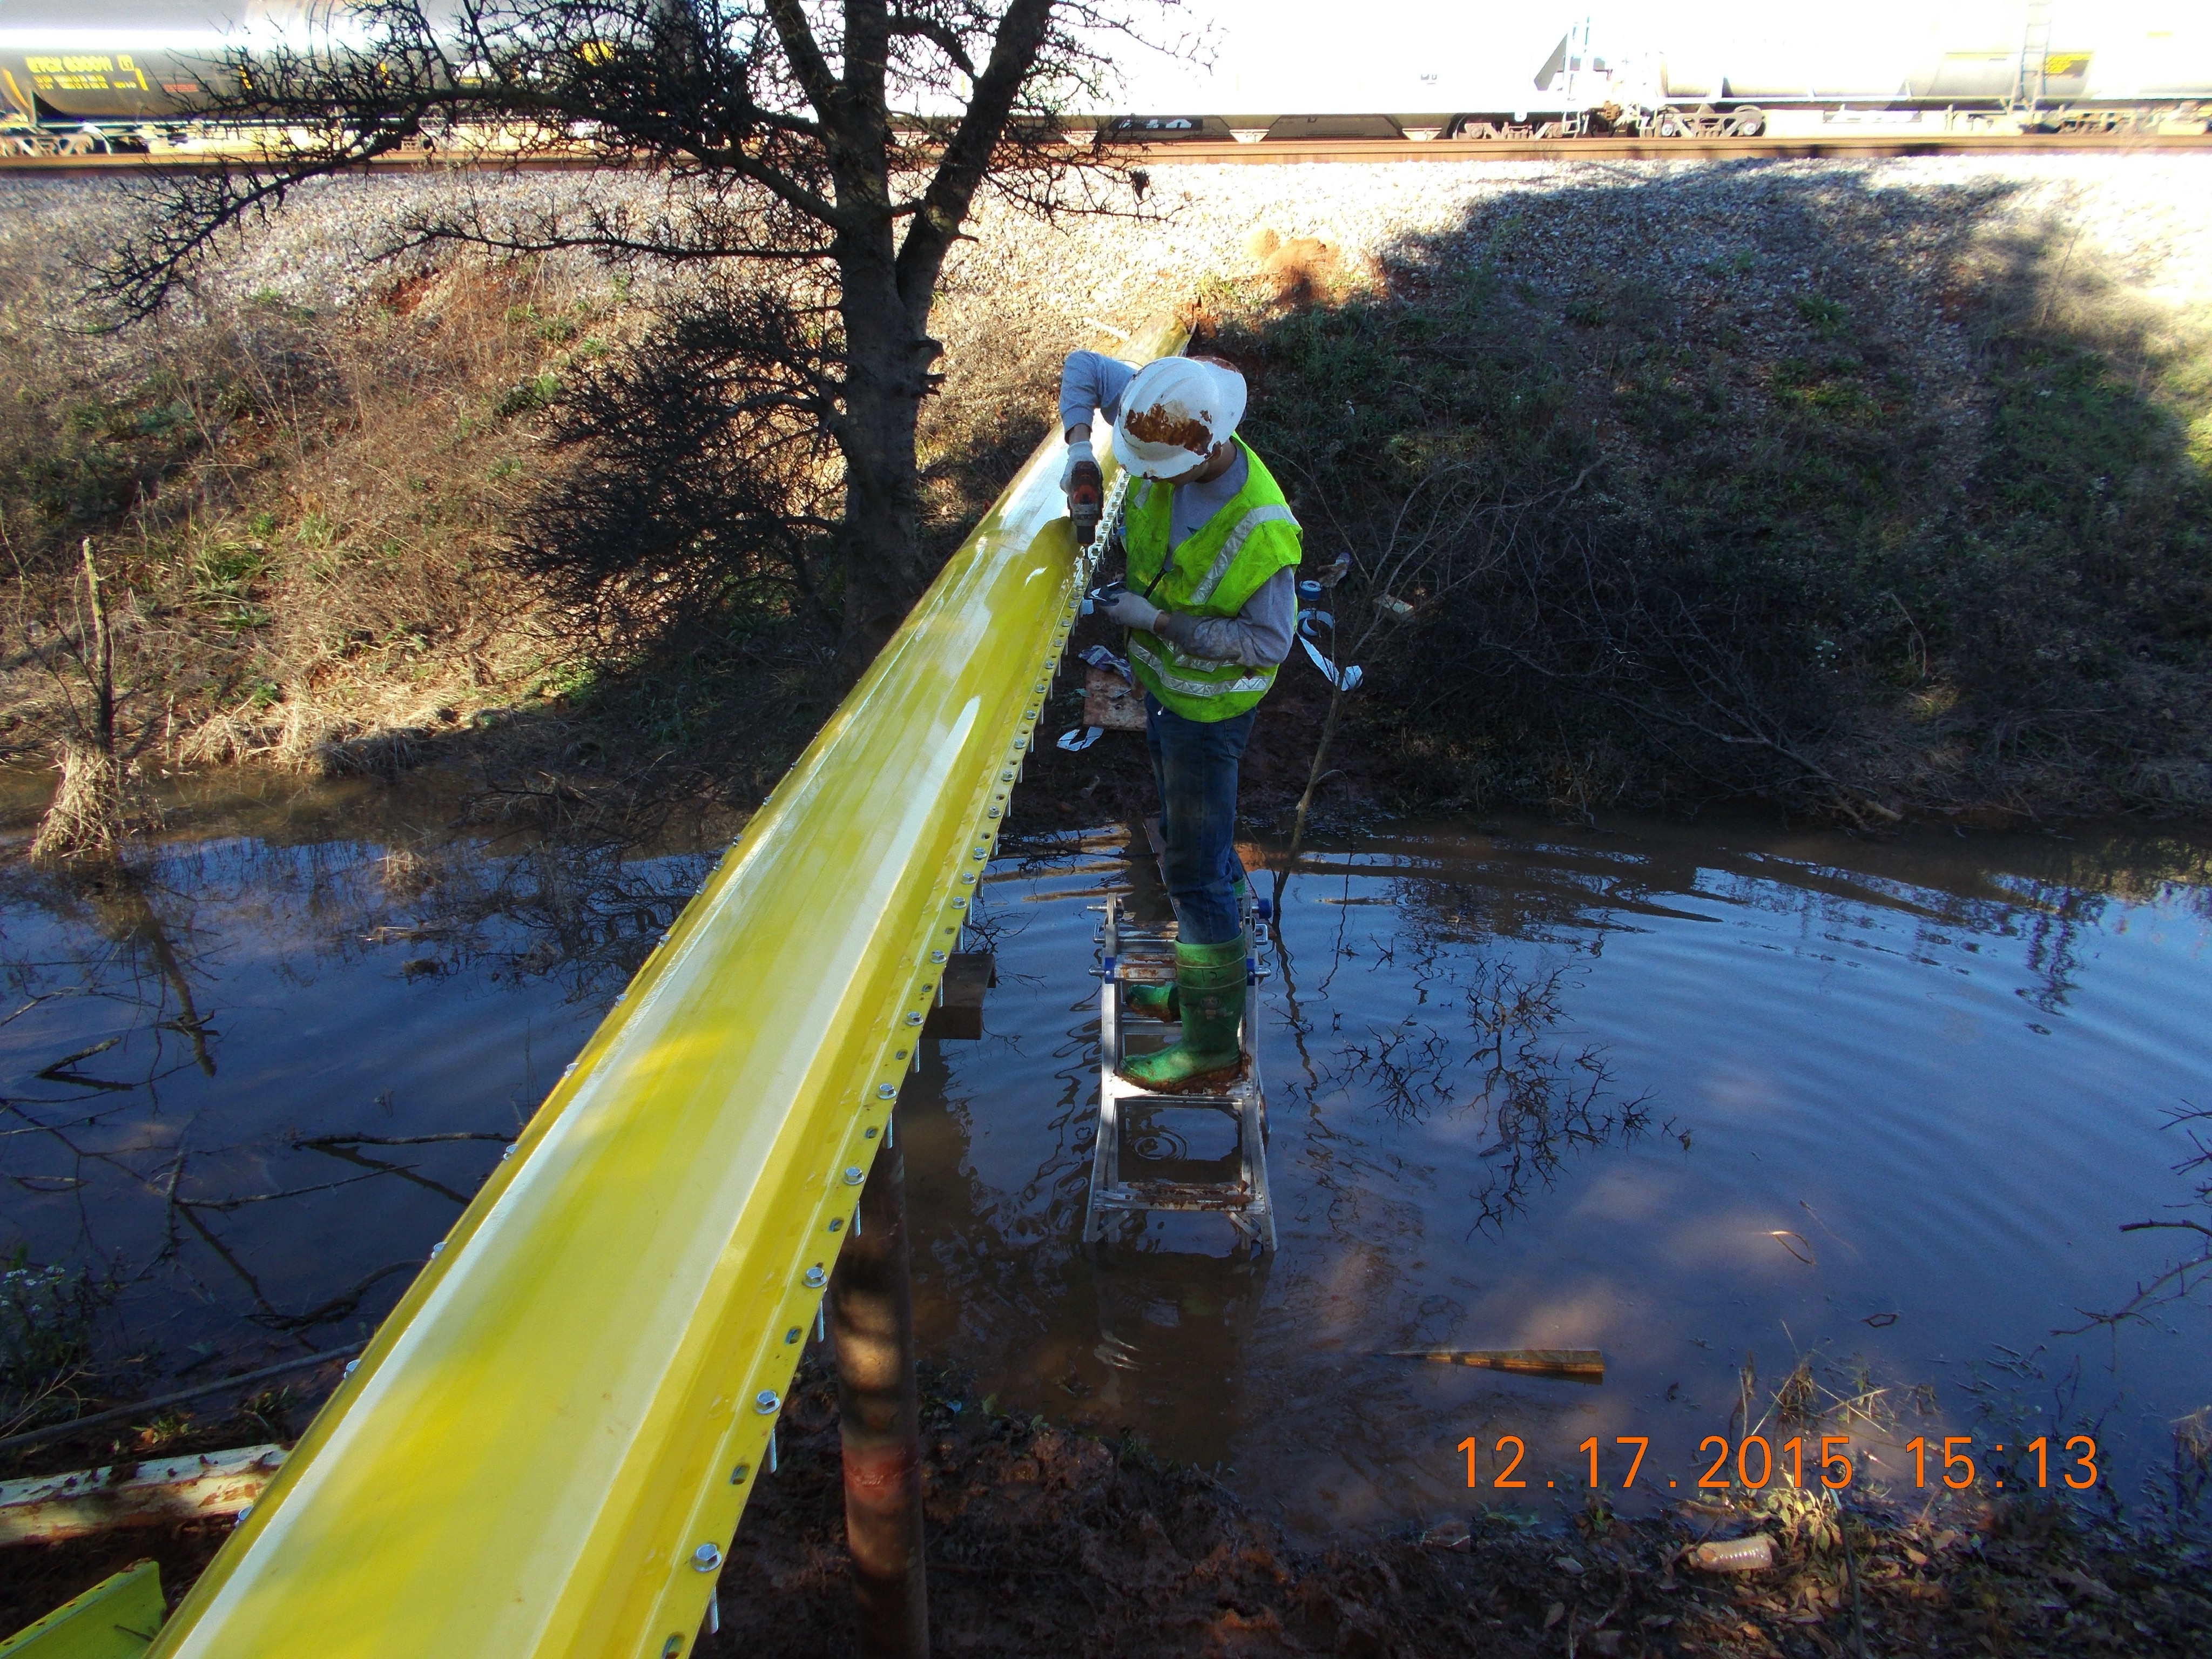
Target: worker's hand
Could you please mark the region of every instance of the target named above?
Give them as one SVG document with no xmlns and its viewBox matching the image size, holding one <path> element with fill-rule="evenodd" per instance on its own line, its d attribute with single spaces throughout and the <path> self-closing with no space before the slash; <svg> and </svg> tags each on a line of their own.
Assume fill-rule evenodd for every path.
<svg viewBox="0 0 2212 1659">
<path fill-rule="evenodd" d="M 1091 443 L 1086 439 L 1069 442 L 1066 447 L 1066 459 L 1060 484 L 1064 494 L 1073 489 L 1077 468 L 1087 465 L 1096 469 L 1097 464 Z"/>
<path fill-rule="evenodd" d="M 1140 631 L 1152 631 L 1161 614 L 1160 610 L 1139 594 L 1125 591 L 1101 603 L 1099 611 L 1115 623 Z"/>
</svg>

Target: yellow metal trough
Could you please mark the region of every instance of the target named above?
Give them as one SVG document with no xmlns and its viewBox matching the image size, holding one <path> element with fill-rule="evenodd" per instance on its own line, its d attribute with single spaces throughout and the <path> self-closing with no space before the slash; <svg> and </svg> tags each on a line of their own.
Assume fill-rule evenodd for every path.
<svg viewBox="0 0 2212 1659">
<path fill-rule="evenodd" d="M 780 1404 L 1039 720 L 1074 617 L 1084 571 L 1060 504 L 1056 437 L 1033 456 L 690 903 L 154 1645 L 154 1655 L 230 1659 L 311 1654 L 317 1659 L 671 1659 L 689 1651 L 747 1498 L 760 1476 Z M 1164 326 L 1135 345 L 1140 357 L 1180 349 L 1182 334 Z"/>
</svg>

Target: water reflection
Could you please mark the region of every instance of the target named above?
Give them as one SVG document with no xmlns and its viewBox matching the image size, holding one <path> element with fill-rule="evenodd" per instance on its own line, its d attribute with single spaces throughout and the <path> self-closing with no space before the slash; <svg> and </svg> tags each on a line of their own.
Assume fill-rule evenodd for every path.
<svg viewBox="0 0 2212 1659">
<path fill-rule="evenodd" d="M 1646 824 L 1616 833 L 1462 823 L 1380 836 L 1270 872 L 1281 915 L 1262 1035 L 1280 1252 L 1240 1262 L 1218 1217 L 1155 1218 L 1133 1248 L 1094 1259 L 1079 1248 L 1097 1114 L 1096 906 L 1114 891 L 1140 916 L 1164 914 L 1155 872 L 1118 829 L 1012 852 L 993 866 L 970 933 L 999 963 L 981 1042 L 925 1042 L 900 1105 L 924 1343 L 1012 1408 L 1146 1433 L 1169 1455 L 1224 1468 L 1299 1531 L 1426 1518 L 1481 1500 L 1564 1501 L 1587 1437 L 1650 1436 L 1655 1478 L 1687 1480 L 1698 1437 L 1758 1420 L 1777 1388 L 1858 1411 L 1872 1433 L 1923 1420 L 1999 1438 L 1995 1425 L 2100 1414 L 2124 1483 L 2172 1463 L 2172 1431 L 2208 1403 L 2197 1307 L 2081 1336 L 2079 1309 L 2114 1310 L 2169 1259 L 2171 1238 L 2118 1229 L 2195 1199 L 2171 1115 L 2209 1100 L 2202 1033 L 2212 1026 L 2212 866 L 2183 838 L 1849 839 Z M 98 1363 L 115 1388 L 357 1339 L 386 1310 L 706 870 L 718 845 L 619 850 L 451 834 L 431 801 L 310 793 L 191 830 L 126 876 L 88 883 L 0 867 L 0 1180 L 9 1183 L 0 1248 L 109 1277 L 120 1287 Z M 1602 1389 L 1387 1358 L 1400 1348 L 1601 1348 Z M 1463 1443 L 1525 1442 L 1529 1489 L 1468 1491 Z M 1223 1150 L 1180 1123 L 1137 1150 L 1200 1161 Z"/>
<path fill-rule="evenodd" d="M 12 1002 L 0 1021 L 0 1176 L 14 1188 L 0 1243 L 89 1270 L 118 1291 L 104 1363 L 118 1388 L 145 1387 L 199 1364 L 363 1335 L 395 1299 L 708 866 L 703 853 L 627 860 L 611 848 L 486 843 L 413 830 L 400 822 L 386 841 L 291 841 L 233 834 L 169 843 L 131 868 L 89 876 L 0 866 L 0 964 Z"/>
<path fill-rule="evenodd" d="M 1003 1398 L 1099 1427 L 1139 1426 L 1178 1456 L 1231 1466 L 1302 1529 L 1432 1515 L 1469 1501 L 1462 1442 L 1519 1436 L 1540 1468 L 1528 1498 L 1563 1497 L 1587 1436 L 1647 1435 L 1680 1481 L 1699 1436 L 1761 1419 L 1778 1387 L 1855 1413 L 1872 1443 L 1924 1412 L 1949 1427 L 2100 1411 L 2136 1474 L 2166 1458 L 2167 1422 L 2203 1404 L 2201 1349 L 2146 1329 L 2093 1354 L 2051 1334 L 2083 1299 L 2122 1302 L 2147 1257 L 2118 1228 L 2173 1176 L 2159 1107 L 2200 1086 L 2212 991 L 2197 966 L 2212 932 L 2203 852 L 2183 840 L 1927 839 L 1890 842 L 1653 826 L 1607 836 L 1540 827 L 1396 835 L 1309 859 L 1282 883 L 1280 971 L 1267 988 L 1273 1172 L 1284 1246 L 1263 1286 L 1233 1284 L 1226 1243 L 1160 1219 L 1137 1260 L 1091 1265 L 1075 1248 L 1097 1059 L 1089 910 L 1110 889 L 1147 902 L 1149 860 L 1109 860 L 1109 836 L 999 868 L 986 915 L 1013 916 L 982 1044 L 948 1046 L 931 1159 L 959 1172 L 958 1224 L 925 1212 L 925 1328 Z M 1378 1358 L 1391 1348 L 1588 1346 L 1608 1356 L 1602 1392 Z M 1979 1366 L 2011 1351 L 2039 1366 L 2039 1399 L 1992 1393 Z M 2069 1395 L 2052 1382 L 2079 1360 L 2087 1381 Z"/>
</svg>

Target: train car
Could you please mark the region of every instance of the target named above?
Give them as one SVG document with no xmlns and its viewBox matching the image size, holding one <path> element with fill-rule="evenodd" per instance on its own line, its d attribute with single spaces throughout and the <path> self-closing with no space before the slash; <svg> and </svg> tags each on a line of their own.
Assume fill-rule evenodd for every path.
<svg viewBox="0 0 2212 1659">
<path fill-rule="evenodd" d="M 2201 121 L 2212 109 L 2212 9 L 2168 0 L 1944 0 L 1934 6 L 1902 0 L 1860 0 L 1848 18 L 1809 15 L 1801 21 L 1747 0 L 1710 0 L 1608 17 L 1600 13 L 1570 28 L 1536 79 L 1559 89 L 1562 111 L 1662 133 L 1798 131 L 1847 118 L 1855 125 L 2058 131 Z"/>
<path fill-rule="evenodd" d="M 247 0 L 241 6 L 222 0 L 0 0 L 0 89 L 15 114 L 48 124 L 137 122 L 184 118 L 227 50 L 267 46 L 289 37 L 305 38 L 309 24 L 307 8 L 294 0 Z"/>
<path fill-rule="evenodd" d="M 1196 28 L 1189 50 L 1152 52 L 1109 38 L 1121 83 L 1065 118 L 1071 134 L 1147 140 L 1530 137 L 1758 135 L 1849 125 L 1911 125 L 1996 131 L 2147 129 L 2203 131 L 2212 112 L 2212 7 L 2196 0 L 1859 0 L 1847 14 L 1808 8 L 1795 15 L 1764 0 L 1673 0 L 1563 18 L 1556 12 L 1476 11 L 1431 0 L 1366 0 L 1354 11 L 1309 0 L 1194 0 L 1182 15 Z M 0 93 L 9 112 L 0 138 L 21 149 L 163 146 L 187 136 L 201 92 L 232 51 L 345 43 L 350 13 L 342 0 L 0 0 Z"/>
<path fill-rule="evenodd" d="M 343 6 L 324 0 L 0 0 L 0 97 L 18 149 L 143 148 L 147 141 L 186 131 L 207 87 L 227 75 L 226 62 L 236 52 L 341 46 L 367 37 Z"/>
<path fill-rule="evenodd" d="M 1356 9 L 1308 3 L 1306 0 L 1189 0 L 1182 15 L 1193 31 L 1179 52 L 1117 46 L 1114 55 L 1121 82 L 1100 105 L 1073 112 L 1114 134 L 1242 139 L 1428 137 L 1444 134 L 1467 112 L 1527 106 L 1540 98 L 1530 76 L 1563 28 L 1560 13 L 1543 9 L 1516 15 L 1502 9 L 1443 4 L 1434 0 L 1364 0 Z"/>
<path fill-rule="evenodd" d="M 1109 131 L 1161 137 L 1571 137 L 1621 131 L 1661 136 L 1718 136 L 1859 125 L 2022 131 L 2170 125 L 2189 131 L 2212 112 L 2212 7 L 2194 0 L 1860 0 L 1848 10 L 1778 9 L 1768 0 L 1674 0 L 1573 15 L 1470 12 L 1407 0 L 1365 0 L 1350 32 L 1340 11 L 1257 0 L 1206 0 L 1212 63 L 1133 64 Z"/>
</svg>

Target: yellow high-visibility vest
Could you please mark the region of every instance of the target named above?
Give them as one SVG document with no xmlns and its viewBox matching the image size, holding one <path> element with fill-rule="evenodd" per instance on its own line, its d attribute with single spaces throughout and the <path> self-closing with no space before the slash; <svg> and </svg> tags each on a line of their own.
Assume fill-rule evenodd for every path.
<svg viewBox="0 0 2212 1659">
<path fill-rule="evenodd" d="M 1240 492 L 1181 544 L 1170 550 L 1173 483 L 1141 478 L 1132 483 L 1123 526 L 1129 586 L 1169 612 L 1200 617 L 1232 618 L 1278 570 L 1299 564 L 1302 530 L 1272 474 L 1239 437 L 1249 470 Z M 1152 632 L 1133 630 L 1129 639 L 1129 659 L 1137 679 L 1164 707 L 1189 720 L 1212 721 L 1231 718 L 1255 706 L 1273 682 L 1277 669 L 1189 655 Z"/>
</svg>

